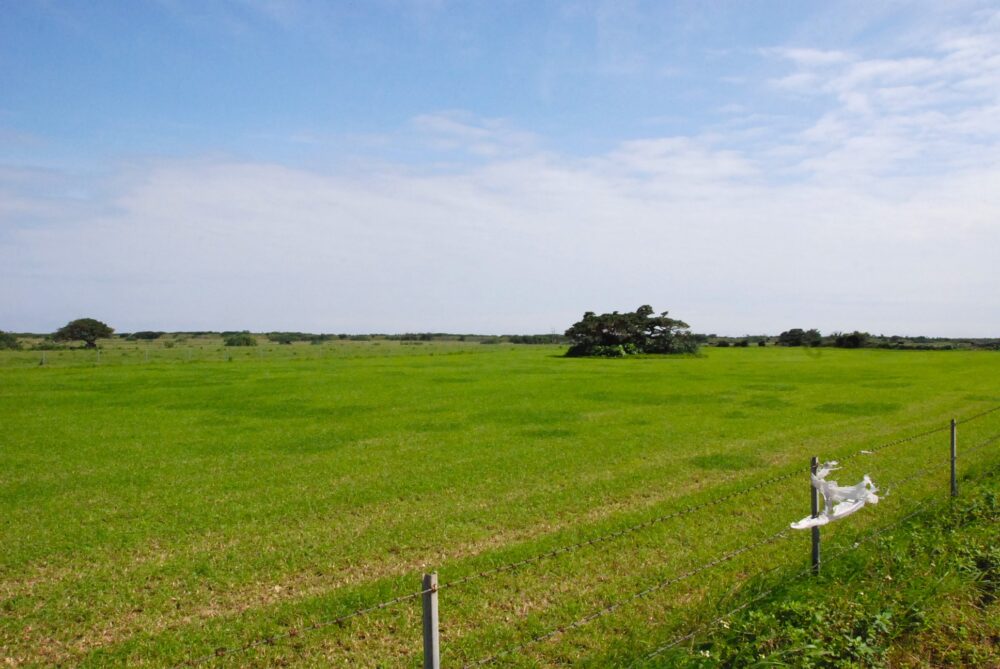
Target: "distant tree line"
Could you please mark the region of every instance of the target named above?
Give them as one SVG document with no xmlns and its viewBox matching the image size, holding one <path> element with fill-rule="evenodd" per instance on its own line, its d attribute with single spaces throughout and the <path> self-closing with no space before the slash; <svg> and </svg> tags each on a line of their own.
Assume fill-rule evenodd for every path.
<svg viewBox="0 0 1000 669">
<path fill-rule="evenodd" d="M 569 340 L 565 335 L 551 334 L 537 334 L 533 335 L 505 335 L 504 338 L 512 344 L 566 344 Z"/>
<path fill-rule="evenodd" d="M 825 336 L 817 329 L 792 328 L 777 335 L 748 335 L 736 337 L 691 333 L 686 323 L 667 317 L 667 311 L 656 316 L 647 304 L 634 312 L 602 314 L 588 312 L 564 334 L 523 334 L 485 335 L 432 332 L 393 334 L 318 334 L 294 331 L 275 331 L 262 334 L 270 342 L 285 344 L 300 342 L 319 344 L 332 340 L 365 342 L 379 340 L 419 343 L 435 341 L 451 341 L 487 344 L 552 345 L 569 345 L 568 355 L 622 356 L 638 353 L 682 353 L 696 351 L 699 345 L 723 347 L 741 347 L 774 345 L 792 347 L 833 347 L 849 349 L 872 348 L 899 350 L 940 350 L 959 349 L 1000 350 L 1000 338 L 950 338 L 919 336 L 875 335 L 863 331 L 837 332 Z M 98 340 L 114 337 L 128 341 L 153 341 L 169 335 L 173 338 L 163 344 L 168 348 L 191 337 L 206 336 L 221 336 L 227 345 L 256 346 L 259 339 L 247 330 L 229 331 L 141 331 L 114 334 L 114 329 L 97 319 L 82 318 L 71 321 L 51 334 L 0 332 L 0 350 L 19 350 L 28 344 L 32 350 L 61 350 L 73 348 L 70 342 L 82 342 L 84 348 L 96 348 Z"/>
<path fill-rule="evenodd" d="M 767 342 L 767 339 L 752 340 L 747 337 L 742 338 L 726 339 L 717 339 L 714 344 L 718 347 L 734 347 L 745 348 L 754 344 L 757 346 L 766 346 Z"/>
<path fill-rule="evenodd" d="M 837 333 L 824 337 L 818 329 L 794 328 L 780 333 L 775 339 L 767 335 L 747 336 L 740 338 L 720 338 L 715 335 L 708 336 L 719 347 L 748 347 L 754 345 L 761 347 L 767 346 L 772 340 L 775 345 L 789 347 L 818 347 L 823 346 L 845 348 L 861 348 L 867 346 L 871 335 L 864 332 L 856 331 L 849 333 Z"/>
<path fill-rule="evenodd" d="M 391 341 L 432 341 L 438 338 L 445 336 L 445 333 L 438 333 L 424 332 L 422 333 L 409 332 L 401 334 L 396 334 L 384 335 L 384 339 Z"/>
<path fill-rule="evenodd" d="M 334 338 L 334 335 L 322 334 L 315 334 L 299 332 L 271 332 L 266 334 L 269 341 L 284 345 L 289 345 L 297 341 L 308 342 L 312 344 L 321 344 Z"/>
<path fill-rule="evenodd" d="M 162 331 L 140 331 L 132 333 L 122 333 L 118 336 L 129 341 L 142 340 L 155 340 L 165 335 L 166 333 Z"/>
<path fill-rule="evenodd" d="M 783 332 L 776 337 L 774 343 L 779 346 L 798 347 L 831 347 L 849 349 L 872 348 L 903 350 L 947 350 L 955 348 L 965 348 L 1000 349 L 1000 341 L 993 339 L 972 339 L 958 340 L 945 338 L 913 337 L 874 335 L 864 331 L 838 332 L 824 335 L 817 329 L 794 328 Z M 716 346 L 747 346 L 756 339 L 759 346 L 766 345 L 768 338 L 752 338 L 748 337 L 738 341 L 717 340 Z"/>
</svg>

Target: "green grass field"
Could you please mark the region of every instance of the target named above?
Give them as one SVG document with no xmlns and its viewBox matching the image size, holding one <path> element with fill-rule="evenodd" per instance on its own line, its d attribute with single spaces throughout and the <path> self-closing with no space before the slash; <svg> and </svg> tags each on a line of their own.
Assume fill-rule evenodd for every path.
<svg viewBox="0 0 1000 669">
<path fill-rule="evenodd" d="M 808 464 L 809 456 L 836 459 L 1000 406 L 1000 354 L 983 352 L 913 352 L 780 349 L 708 349 L 698 358 L 562 359 L 560 347 L 441 343 L 413 345 L 382 341 L 223 349 L 217 340 L 191 340 L 172 347 L 116 342 L 101 352 L 51 350 L 40 367 L 40 352 L 3 352 L 0 364 L 0 665 L 171 666 L 207 656 L 206 666 L 421 666 L 420 600 L 222 657 L 212 652 L 317 623 L 418 588 L 422 572 L 436 570 L 442 583 L 660 516 Z M 808 512 L 808 478 L 804 475 L 633 533 L 441 591 L 443 664 L 462 667 L 585 615 L 737 547 L 773 534 Z M 796 569 L 809 561 L 809 533 L 795 533 L 504 658 L 497 666 L 606 666 L 627 663 L 690 628 L 691 621 L 741 581 L 773 563 Z M 824 545 L 838 546 L 905 513 L 915 498 L 947 495 L 948 432 L 944 431 L 850 460 L 836 478 L 854 483 L 865 472 L 891 493 L 879 504 L 824 530 Z M 1000 432 L 1000 411 L 959 426 L 960 451 Z M 995 445 L 961 462 L 963 473 L 998 460 Z M 930 465 L 944 468 L 896 487 L 891 485 Z"/>
</svg>

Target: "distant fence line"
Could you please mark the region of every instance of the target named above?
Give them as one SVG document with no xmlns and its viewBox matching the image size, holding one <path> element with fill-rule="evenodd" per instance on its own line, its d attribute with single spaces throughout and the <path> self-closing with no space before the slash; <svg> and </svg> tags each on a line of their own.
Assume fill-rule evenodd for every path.
<svg viewBox="0 0 1000 669">
<path fill-rule="evenodd" d="M 196 666 L 221 658 L 300 636 L 305 633 L 329 627 L 419 598 L 424 602 L 424 669 L 440 669 L 440 645 L 437 618 L 439 592 L 482 579 L 517 570 L 522 567 L 616 539 L 674 519 L 701 511 L 810 471 L 810 467 L 798 467 L 740 489 L 700 503 L 691 505 L 618 530 L 559 547 L 519 560 L 469 574 L 438 585 L 436 574 L 425 574 L 421 589 L 351 611 L 337 617 L 261 638 L 244 645 L 218 648 L 210 654 L 191 659 L 176 666 Z M 787 537 L 791 534 L 787 528 L 774 534 L 728 551 L 672 577 L 649 586 L 573 621 L 559 625 L 480 660 L 466 663 L 465 667 L 485 666 L 612 613 L 631 603 L 732 560 L 738 556 Z M 955 449 L 956 426 L 977 420 L 1000 410 L 1000 405 L 959 420 L 953 420 L 949 424 L 844 455 L 837 460 L 844 462 L 945 431 L 952 430 L 952 458 L 926 467 L 911 475 L 884 485 L 889 492 L 900 486 L 951 466 L 952 472 L 952 496 L 958 492 L 954 485 L 957 456 Z M 735 608 L 652 651 L 645 659 L 650 659 L 695 637 L 706 629 L 774 592 L 776 585 Z M 827 562 L 847 553 L 929 508 L 930 500 L 924 500 L 912 512 L 856 540 L 854 544 L 825 557 Z M 962 456 L 968 456 L 1000 441 L 1000 432 L 962 451 Z M 812 564 L 807 568 L 792 575 L 789 580 L 798 579 L 816 571 L 818 565 Z M 764 576 L 783 567 L 780 563 L 755 575 Z"/>
</svg>

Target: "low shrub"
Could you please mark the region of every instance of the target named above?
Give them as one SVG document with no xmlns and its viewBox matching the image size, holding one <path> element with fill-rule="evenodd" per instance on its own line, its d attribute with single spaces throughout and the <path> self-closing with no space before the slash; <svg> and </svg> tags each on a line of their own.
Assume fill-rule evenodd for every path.
<svg viewBox="0 0 1000 669">
<path fill-rule="evenodd" d="M 56 343 L 50 340 L 45 340 L 38 342 L 31 347 L 31 350 L 44 351 L 71 350 L 74 347 L 64 344 Z"/>
<path fill-rule="evenodd" d="M 253 335 L 246 333 L 236 333 L 226 337 L 224 341 L 225 346 L 231 347 L 252 346 L 257 346 L 257 340 Z"/>
</svg>

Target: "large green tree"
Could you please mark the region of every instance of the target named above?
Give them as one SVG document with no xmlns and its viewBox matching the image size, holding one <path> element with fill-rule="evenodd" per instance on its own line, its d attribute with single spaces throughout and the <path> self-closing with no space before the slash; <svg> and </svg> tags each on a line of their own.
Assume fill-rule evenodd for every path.
<svg viewBox="0 0 1000 669">
<path fill-rule="evenodd" d="M 86 348 L 96 348 L 96 339 L 112 337 L 114 329 L 102 322 L 92 318 L 80 318 L 72 321 L 55 332 L 53 338 L 58 341 L 84 341 Z"/>
<path fill-rule="evenodd" d="M 609 356 L 614 357 L 635 353 L 652 353 L 663 354 L 696 352 L 698 346 L 696 338 L 690 333 L 688 324 L 668 317 L 668 311 L 655 316 L 652 306 L 643 305 L 634 312 L 620 313 L 616 311 L 598 315 L 593 312 L 586 312 L 581 320 L 571 326 L 564 335 L 570 339 L 571 346 L 566 355 L 573 357 L 582 356 Z"/>
</svg>

